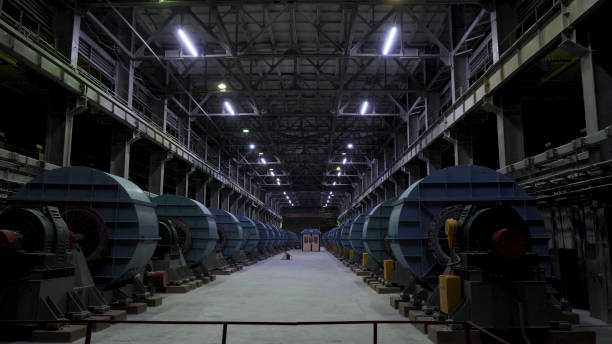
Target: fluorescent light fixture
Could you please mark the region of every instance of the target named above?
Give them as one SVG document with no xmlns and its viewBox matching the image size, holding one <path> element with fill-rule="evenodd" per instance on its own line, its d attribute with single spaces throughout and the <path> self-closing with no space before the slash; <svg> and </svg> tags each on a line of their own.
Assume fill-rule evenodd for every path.
<svg viewBox="0 0 612 344">
<path fill-rule="evenodd" d="M 342 156 L 346 156 L 346 152 L 342 152 L 341 154 Z"/>
<path fill-rule="evenodd" d="M 367 111 L 369 106 L 369 102 L 368 101 L 364 101 L 362 104 L 360 111 L 360 115 L 364 115 Z"/>
<path fill-rule="evenodd" d="M 336 171 L 341 171 L 341 167 L 339 166 L 337 166 Z"/>
<path fill-rule="evenodd" d="M 383 55 L 388 55 L 394 42 L 396 34 L 397 34 L 397 28 L 398 27 L 394 26 L 388 31 L 387 36 L 383 50 Z"/>
<path fill-rule="evenodd" d="M 232 115 L 235 115 L 235 112 L 232 106 L 228 101 L 224 101 L 224 106 L 227 112 L 228 112 Z"/>
<path fill-rule="evenodd" d="M 342 164 L 346 164 L 347 160 L 346 156 L 344 159 L 343 157 Z"/>
<path fill-rule="evenodd" d="M 283 195 L 286 195 L 286 193 L 287 192 L 283 191 Z"/>
<path fill-rule="evenodd" d="M 275 175 L 274 171 L 270 171 L 270 175 L 272 176 L 276 176 Z"/>
<path fill-rule="evenodd" d="M 278 179 L 276 183 L 278 184 L 276 185 L 281 185 L 280 181 Z"/>
<path fill-rule="evenodd" d="M 184 30 L 180 28 L 176 31 L 183 42 L 183 43 L 189 51 L 193 56 L 198 56 L 197 50 L 195 48 L 187 34 L 183 31 Z"/>
<path fill-rule="evenodd" d="M 341 176 L 341 172 L 339 170 L 337 173 L 338 178 L 339 177 Z"/>
<path fill-rule="evenodd" d="M 243 128 L 242 131 L 244 134 L 247 134 L 251 131 L 247 128 Z"/>
<path fill-rule="evenodd" d="M 330 190 L 329 195 L 333 195 L 333 191 L 331 191 Z"/>
<path fill-rule="evenodd" d="M 258 154 L 259 156 L 263 156 L 265 154 L 263 152 L 259 152 Z"/>
<path fill-rule="evenodd" d="M 249 149 L 253 150 L 254 149 L 256 148 L 255 144 L 249 144 Z"/>
<path fill-rule="evenodd" d="M 267 163 L 266 159 L 262 157 L 261 159 L 260 157 L 260 162 L 265 165 L 266 163 L 267 165 Z"/>
<path fill-rule="evenodd" d="M 336 181 L 335 181 L 331 184 L 335 186 L 337 183 Z"/>
<path fill-rule="evenodd" d="M 353 149 L 354 147 L 354 145 L 352 143 L 348 143 L 347 146 L 348 149 Z"/>
<path fill-rule="evenodd" d="M 287 194 L 286 198 L 289 199 L 289 196 Z"/>
<path fill-rule="evenodd" d="M 224 91 L 227 89 L 227 85 L 224 83 L 222 82 L 217 85 L 217 86 L 219 90 Z"/>
</svg>

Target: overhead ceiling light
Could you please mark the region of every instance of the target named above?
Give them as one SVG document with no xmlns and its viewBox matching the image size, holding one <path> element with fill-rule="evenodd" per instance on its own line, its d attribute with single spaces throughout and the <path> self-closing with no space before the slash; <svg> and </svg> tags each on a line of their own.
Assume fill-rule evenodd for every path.
<svg viewBox="0 0 612 344">
<path fill-rule="evenodd" d="M 335 186 L 337 183 L 336 181 L 335 181 L 331 184 Z"/>
<path fill-rule="evenodd" d="M 341 155 L 344 156 L 346 155 L 346 152 L 342 152 Z"/>
<path fill-rule="evenodd" d="M 258 154 L 259 156 L 263 156 L 265 154 L 263 152 L 259 152 Z"/>
<path fill-rule="evenodd" d="M 367 100 L 363 102 L 360 110 L 360 115 L 363 115 L 367 112 L 369 104 Z"/>
<path fill-rule="evenodd" d="M 341 167 L 339 166 L 337 166 L 336 171 L 341 171 Z"/>
<path fill-rule="evenodd" d="M 247 128 L 243 128 L 242 131 L 242 133 L 247 134 L 251 131 Z"/>
<path fill-rule="evenodd" d="M 397 31 L 397 28 L 398 27 L 394 26 L 388 31 L 387 36 L 383 50 L 383 55 L 388 55 L 392 46 L 394 42 Z"/>
<path fill-rule="evenodd" d="M 353 149 L 354 147 L 354 145 L 352 143 L 348 143 L 347 146 L 348 149 Z"/>
<path fill-rule="evenodd" d="M 185 33 L 183 29 L 179 28 L 177 32 L 183 43 L 189 51 L 191 55 L 196 56 L 198 55 L 197 51 L 191 41 L 187 34 Z"/>
<path fill-rule="evenodd" d="M 287 194 L 286 198 L 289 199 L 289 196 Z"/>
<path fill-rule="evenodd" d="M 271 169 L 270 174 L 271 176 L 275 176 L 274 170 L 273 172 Z"/>
<path fill-rule="evenodd" d="M 267 163 L 266 159 L 262 157 L 261 159 L 260 157 L 260 162 L 265 165 L 266 163 L 267 165 Z"/>
<path fill-rule="evenodd" d="M 254 149 L 256 148 L 255 144 L 251 144 L 253 143 L 249 144 L 249 149 L 253 150 Z"/>
<path fill-rule="evenodd" d="M 346 164 L 347 160 L 347 158 L 343 158 L 342 163 L 342 164 Z"/>
<path fill-rule="evenodd" d="M 219 90 L 224 91 L 227 89 L 227 85 L 224 83 L 222 82 L 217 85 L 217 86 Z"/>
<path fill-rule="evenodd" d="M 280 180 L 278 180 L 276 181 L 277 185 L 281 185 Z"/>
<path fill-rule="evenodd" d="M 337 173 L 338 178 L 339 177 L 341 176 L 341 172 L 339 170 Z"/>
<path fill-rule="evenodd" d="M 333 191 L 331 191 L 330 190 L 329 195 L 333 195 Z"/>
<path fill-rule="evenodd" d="M 224 106 L 227 112 L 228 112 L 232 115 L 235 115 L 235 112 L 232 106 L 228 101 L 224 101 Z"/>
<path fill-rule="evenodd" d="M 287 192 L 283 191 L 283 194 L 286 195 L 286 193 Z"/>
</svg>

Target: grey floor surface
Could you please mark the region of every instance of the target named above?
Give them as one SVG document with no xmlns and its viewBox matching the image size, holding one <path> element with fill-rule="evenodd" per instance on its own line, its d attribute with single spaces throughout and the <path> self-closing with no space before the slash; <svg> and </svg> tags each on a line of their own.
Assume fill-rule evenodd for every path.
<svg viewBox="0 0 612 344">
<path fill-rule="evenodd" d="M 129 316 L 128 319 L 159 320 L 245 321 L 333 321 L 356 320 L 406 320 L 389 306 L 389 295 L 379 295 L 367 286 L 352 272 L 327 252 L 304 253 L 291 250 L 292 260 L 281 260 L 279 255 L 257 263 L 229 276 L 218 276 L 217 280 L 185 294 L 164 294 L 163 304 L 139 315 Z M 324 325 L 308 327 L 250 326 L 230 326 L 228 330 L 228 343 L 372 343 L 372 325 Z M 214 325 L 134 325 L 120 324 L 94 334 L 93 344 L 134 343 L 138 344 L 175 343 L 203 344 L 208 343 L 221 343 L 221 327 Z M 388 344 L 397 343 L 432 343 L 410 324 L 402 325 L 379 325 L 378 343 Z"/>
</svg>

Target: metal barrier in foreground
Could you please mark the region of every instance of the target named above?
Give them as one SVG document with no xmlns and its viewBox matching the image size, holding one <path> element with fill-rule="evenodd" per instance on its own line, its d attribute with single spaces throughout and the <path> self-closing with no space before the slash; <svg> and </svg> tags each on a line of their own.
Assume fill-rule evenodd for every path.
<svg viewBox="0 0 612 344">
<path fill-rule="evenodd" d="M 222 325 L 222 335 L 221 344 L 227 344 L 228 330 L 229 325 L 236 326 L 244 325 L 251 326 L 314 326 L 337 325 L 372 325 L 373 329 L 373 339 L 372 343 L 378 344 L 378 324 L 416 324 L 439 325 L 464 325 L 465 343 L 471 343 L 471 331 L 476 330 L 492 339 L 497 343 L 506 344 L 510 344 L 489 331 L 471 322 L 443 321 L 420 321 L 398 320 L 376 320 L 354 321 L 331 321 L 309 322 L 252 322 L 230 321 L 159 321 L 137 320 L 78 320 L 64 321 L 60 320 L 48 321 L 0 321 L 0 325 L 35 324 L 42 325 L 54 323 L 87 325 L 86 329 L 85 344 L 91 344 L 92 340 L 93 326 L 97 323 L 122 324 L 139 324 L 162 325 Z"/>
</svg>

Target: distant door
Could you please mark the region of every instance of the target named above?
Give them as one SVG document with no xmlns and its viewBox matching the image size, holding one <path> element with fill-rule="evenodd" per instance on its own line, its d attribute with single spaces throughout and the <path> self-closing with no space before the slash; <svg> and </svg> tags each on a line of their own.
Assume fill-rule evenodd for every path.
<svg viewBox="0 0 612 344">
<path fill-rule="evenodd" d="M 320 251 L 319 244 L 319 234 L 312 234 L 312 238 L 311 249 L 313 251 Z"/>
<path fill-rule="evenodd" d="M 303 237 L 303 251 L 307 251 L 308 252 L 312 250 L 312 239 L 310 234 L 304 234 Z"/>
</svg>

